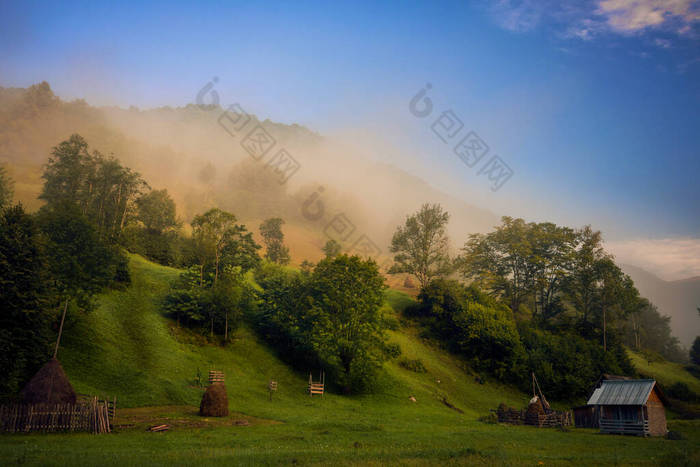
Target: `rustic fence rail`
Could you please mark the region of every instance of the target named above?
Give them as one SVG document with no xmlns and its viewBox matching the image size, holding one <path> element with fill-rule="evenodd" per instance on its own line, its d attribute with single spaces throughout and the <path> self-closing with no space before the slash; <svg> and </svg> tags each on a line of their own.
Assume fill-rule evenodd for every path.
<svg viewBox="0 0 700 467">
<path fill-rule="evenodd" d="M 499 423 L 504 423 L 521 425 L 522 424 L 540 427 L 549 427 L 570 426 L 572 423 L 572 417 L 570 411 L 559 412 L 555 411 L 551 411 L 547 413 L 543 413 L 534 411 L 520 410 L 508 407 L 505 404 L 501 404 L 496 411 L 497 416 Z"/>
<path fill-rule="evenodd" d="M 623 420 L 607 419 L 601 418 L 599 423 L 601 433 L 631 434 L 641 436 L 649 436 L 649 424 L 648 420 Z"/>
<path fill-rule="evenodd" d="M 13 433 L 39 431 L 43 432 L 76 431 L 96 433 L 108 433 L 110 430 L 108 403 L 94 398 L 87 402 L 82 401 L 75 404 L 10 404 L 0 405 L 0 431 Z"/>
</svg>

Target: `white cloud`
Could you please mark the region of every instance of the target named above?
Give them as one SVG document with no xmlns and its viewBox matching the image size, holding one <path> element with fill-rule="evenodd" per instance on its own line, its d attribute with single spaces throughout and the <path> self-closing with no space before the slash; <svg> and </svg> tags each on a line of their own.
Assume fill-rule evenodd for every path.
<svg viewBox="0 0 700 467">
<path fill-rule="evenodd" d="M 533 29 L 539 24 L 540 20 L 544 13 L 543 5 L 535 0 L 500 0 L 491 5 L 491 9 L 494 17 L 501 27 L 510 31 L 517 32 L 525 32 Z"/>
<path fill-rule="evenodd" d="M 608 25 L 614 30 L 621 32 L 633 32 L 652 27 L 657 27 L 667 22 L 678 21 L 682 24 L 681 29 L 695 21 L 700 20 L 700 11 L 696 0 L 601 0 L 598 4 L 597 13 L 605 17 Z"/>
<path fill-rule="evenodd" d="M 606 249 L 614 254 L 617 262 L 638 266 L 666 280 L 677 280 L 691 277 L 700 276 L 700 238 L 685 237 L 684 238 L 650 239 L 638 239 L 606 243 Z"/>
<path fill-rule="evenodd" d="M 682 35 L 692 35 L 695 24 L 700 20 L 700 1 L 696 0 L 559 0 L 499 0 L 488 4 L 488 9 L 495 20 L 500 26 L 507 30 L 520 33 L 530 31 L 545 23 L 549 23 L 565 37 L 589 40 L 605 32 L 628 34 L 641 32 L 649 28 L 653 28 Z"/>
<path fill-rule="evenodd" d="M 662 48 L 670 48 L 671 46 L 671 41 L 667 39 L 658 38 L 654 40 L 655 45 Z"/>
</svg>

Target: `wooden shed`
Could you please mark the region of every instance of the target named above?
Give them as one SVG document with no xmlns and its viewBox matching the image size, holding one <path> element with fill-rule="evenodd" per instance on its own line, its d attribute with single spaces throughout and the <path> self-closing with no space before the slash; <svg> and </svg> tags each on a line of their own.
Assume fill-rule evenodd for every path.
<svg viewBox="0 0 700 467">
<path fill-rule="evenodd" d="M 667 432 L 665 409 L 662 401 L 663 396 L 654 379 L 643 379 L 641 380 L 604 380 L 599 387 L 595 389 L 586 406 L 591 407 L 598 420 L 601 433 L 624 434 L 632 434 L 642 436 L 664 436 Z"/>
</svg>

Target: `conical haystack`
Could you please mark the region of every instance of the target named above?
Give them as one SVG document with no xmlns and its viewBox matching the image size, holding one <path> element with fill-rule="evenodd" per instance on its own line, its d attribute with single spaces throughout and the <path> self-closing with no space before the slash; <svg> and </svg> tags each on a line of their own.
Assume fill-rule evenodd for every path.
<svg viewBox="0 0 700 467">
<path fill-rule="evenodd" d="M 46 403 L 54 404 L 67 403 L 76 404 L 76 394 L 65 373 L 61 365 L 57 359 L 53 358 L 43 366 L 27 384 L 21 393 L 22 401 L 29 404 Z"/>
<path fill-rule="evenodd" d="M 214 383 L 207 389 L 202 398 L 200 406 L 200 415 L 205 416 L 210 416 L 221 417 L 230 415 L 229 414 L 227 393 L 224 383 Z"/>
</svg>

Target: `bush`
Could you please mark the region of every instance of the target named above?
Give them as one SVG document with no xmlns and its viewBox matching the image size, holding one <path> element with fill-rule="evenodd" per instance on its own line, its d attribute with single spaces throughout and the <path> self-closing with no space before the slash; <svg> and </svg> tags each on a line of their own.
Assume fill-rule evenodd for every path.
<svg viewBox="0 0 700 467">
<path fill-rule="evenodd" d="M 501 379 L 512 379 L 520 372 L 516 367 L 517 363 L 522 360 L 522 350 L 516 326 L 507 307 L 499 303 L 472 286 L 468 287 L 453 280 L 437 279 L 426 286 L 419 295 L 420 305 L 406 309 L 406 314 L 418 317 L 430 330 L 432 334 L 446 344 L 450 349 L 467 357 L 475 368 L 490 371 Z"/>
<path fill-rule="evenodd" d="M 386 358 L 386 340 L 383 316 L 381 308 L 384 298 L 384 279 L 379 273 L 376 263 L 370 259 L 366 261 L 356 256 L 340 255 L 320 261 L 311 273 L 303 274 L 289 274 L 284 268 L 267 263 L 256 271 L 255 278 L 265 290 L 261 295 L 260 312 L 257 316 L 258 328 L 265 338 L 275 345 L 281 356 L 300 369 L 324 367 L 330 379 L 348 393 L 368 390 L 378 369 Z"/>
<path fill-rule="evenodd" d="M 687 371 L 696 378 L 700 379 L 700 365 L 691 364 L 685 366 L 686 371 Z"/>
<path fill-rule="evenodd" d="M 699 400 L 698 395 L 692 391 L 686 383 L 682 382 L 676 382 L 666 390 L 667 395 L 675 399 L 685 402 L 693 403 Z"/>
<path fill-rule="evenodd" d="M 388 359 L 392 359 L 397 358 L 400 356 L 402 352 L 399 344 L 397 343 L 387 343 L 384 348 L 384 352 Z"/>
<path fill-rule="evenodd" d="M 386 314 L 383 314 L 383 322 L 384 326 L 386 329 L 395 331 L 399 329 L 400 325 L 399 320 L 395 317 L 389 314 L 384 313 Z"/>
<path fill-rule="evenodd" d="M 426 373 L 427 369 L 426 368 L 420 359 L 410 359 L 404 358 L 399 361 L 399 365 L 405 369 L 417 373 Z"/>
<path fill-rule="evenodd" d="M 590 341 L 572 333 L 556 334 L 522 325 L 520 331 L 526 354 L 526 366 L 536 374 L 540 385 L 550 398 L 567 400 L 588 395 L 591 383 L 604 373 L 619 374 L 633 374 L 633 369 L 625 353 L 624 348 L 611 338 L 606 353 L 598 342 Z M 529 372 L 523 372 L 519 385 L 523 390 L 527 390 L 531 383 Z"/>
<path fill-rule="evenodd" d="M 180 266 L 182 263 L 182 240 L 177 233 L 173 231 L 161 232 L 151 230 L 135 225 L 130 225 L 122 231 L 120 242 L 129 252 L 138 254 L 150 260 L 166 266 Z"/>
</svg>

